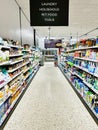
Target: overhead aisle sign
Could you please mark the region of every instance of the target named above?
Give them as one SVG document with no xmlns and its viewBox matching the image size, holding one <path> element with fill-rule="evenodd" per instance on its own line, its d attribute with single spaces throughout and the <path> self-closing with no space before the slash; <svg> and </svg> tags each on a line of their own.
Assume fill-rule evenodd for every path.
<svg viewBox="0 0 98 130">
<path fill-rule="evenodd" d="M 68 26 L 69 12 L 69 0 L 34 0 L 36 1 L 30 0 L 30 18 L 31 26 Z"/>
</svg>

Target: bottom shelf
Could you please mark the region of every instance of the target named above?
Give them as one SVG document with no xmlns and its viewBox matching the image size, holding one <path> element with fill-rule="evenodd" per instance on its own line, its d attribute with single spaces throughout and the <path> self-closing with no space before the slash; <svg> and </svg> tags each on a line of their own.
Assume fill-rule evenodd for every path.
<svg viewBox="0 0 98 130">
<path fill-rule="evenodd" d="M 24 86 L 26 87 L 22 89 L 21 92 L 15 100 L 11 105 L 8 110 L 7 110 L 3 116 L 0 121 L 0 128 L 2 128 L 2 130 L 5 125 L 7 121 L 11 115 L 9 115 L 13 113 L 11 113 L 13 110 L 14 109 L 17 107 L 14 105 L 18 105 L 19 102 L 26 90 L 34 77 L 38 71 L 39 70 L 39 66 L 34 73 L 34 75 L 33 73 L 29 80 L 26 86 Z"/>
<path fill-rule="evenodd" d="M 76 93 L 79 98 L 82 102 L 88 111 L 95 121 L 98 126 L 98 114 L 96 114 L 94 110 L 93 111 L 93 107 L 92 109 L 89 104 L 86 102 L 85 98 L 82 97 L 80 93 L 76 88 L 74 85 L 73 83 L 72 85 L 72 83 L 67 75 L 67 74 L 64 73 L 63 69 L 59 66 L 58 66 L 61 71 L 65 77 L 71 85 L 73 89 Z"/>
</svg>

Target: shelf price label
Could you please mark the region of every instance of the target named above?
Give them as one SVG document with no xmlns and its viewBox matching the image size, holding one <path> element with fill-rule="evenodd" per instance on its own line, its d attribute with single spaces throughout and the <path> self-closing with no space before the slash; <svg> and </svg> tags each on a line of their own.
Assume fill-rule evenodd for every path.
<svg viewBox="0 0 98 130">
<path fill-rule="evenodd" d="M 69 8 L 69 0 L 35 0 L 37 1 L 30 0 L 30 18 L 31 26 L 68 26 L 68 22 Z"/>
</svg>

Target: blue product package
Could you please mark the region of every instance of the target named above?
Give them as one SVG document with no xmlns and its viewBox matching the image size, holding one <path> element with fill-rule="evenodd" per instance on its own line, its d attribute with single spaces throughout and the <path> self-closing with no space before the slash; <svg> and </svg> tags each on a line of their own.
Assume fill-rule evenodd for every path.
<svg viewBox="0 0 98 130">
<path fill-rule="evenodd" d="M 80 89 L 84 87 L 84 84 L 82 83 L 80 83 Z"/>
<path fill-rule="evenodd" d="M 6 101 L 4 104 L 4 108 L 5 112 L 9 109 L 10 105 L 10 98 L 7 100 Z"/>
<path fill-rule="evenodd" d="M 92 73 L 96 72 L 95 71 L 95 69 L 94 65 L 90 65 L 89 63 L 88 67 L 88 71 Z"/>
<path fill-rule="evenodd" d="M 4 105 L 3 103 L 0 107 L 0 121 L 3 116 L 5 111 L 4 110 Z"/>
<path fill-rule="evenodd" d="M 98 114 L 98 107 L 95 107 L 94 109 L 97 114 Z"/>
<path fill-rule="evenodd" d="M 98 45 L 98 36 L 96 39 L 96 45 Z"/>
<path fill-rule="evenodd" d="M 98 74 L 98 67 L 95 68 L 95 73 Z"/>
</svg>

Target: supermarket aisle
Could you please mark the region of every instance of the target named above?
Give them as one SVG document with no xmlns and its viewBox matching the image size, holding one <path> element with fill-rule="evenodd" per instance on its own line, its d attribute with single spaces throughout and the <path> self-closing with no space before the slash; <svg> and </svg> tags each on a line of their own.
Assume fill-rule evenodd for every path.
<svg viewBox="0 0 98 130">
<path fill-rule="evenodd" d="M 41 68 L 35 77 L 25 94 L 14 112 L 8 122 L 4 129 L 5 130 L 98 130 L 98 128 L 92 118 L 87 111 L 84 106 L 78 98 L 75 93 L 58 68 L 53 66 L 53 64 L 47 63 L 46 63 L 44 67 L 41 67 Z"/>
</svg>

